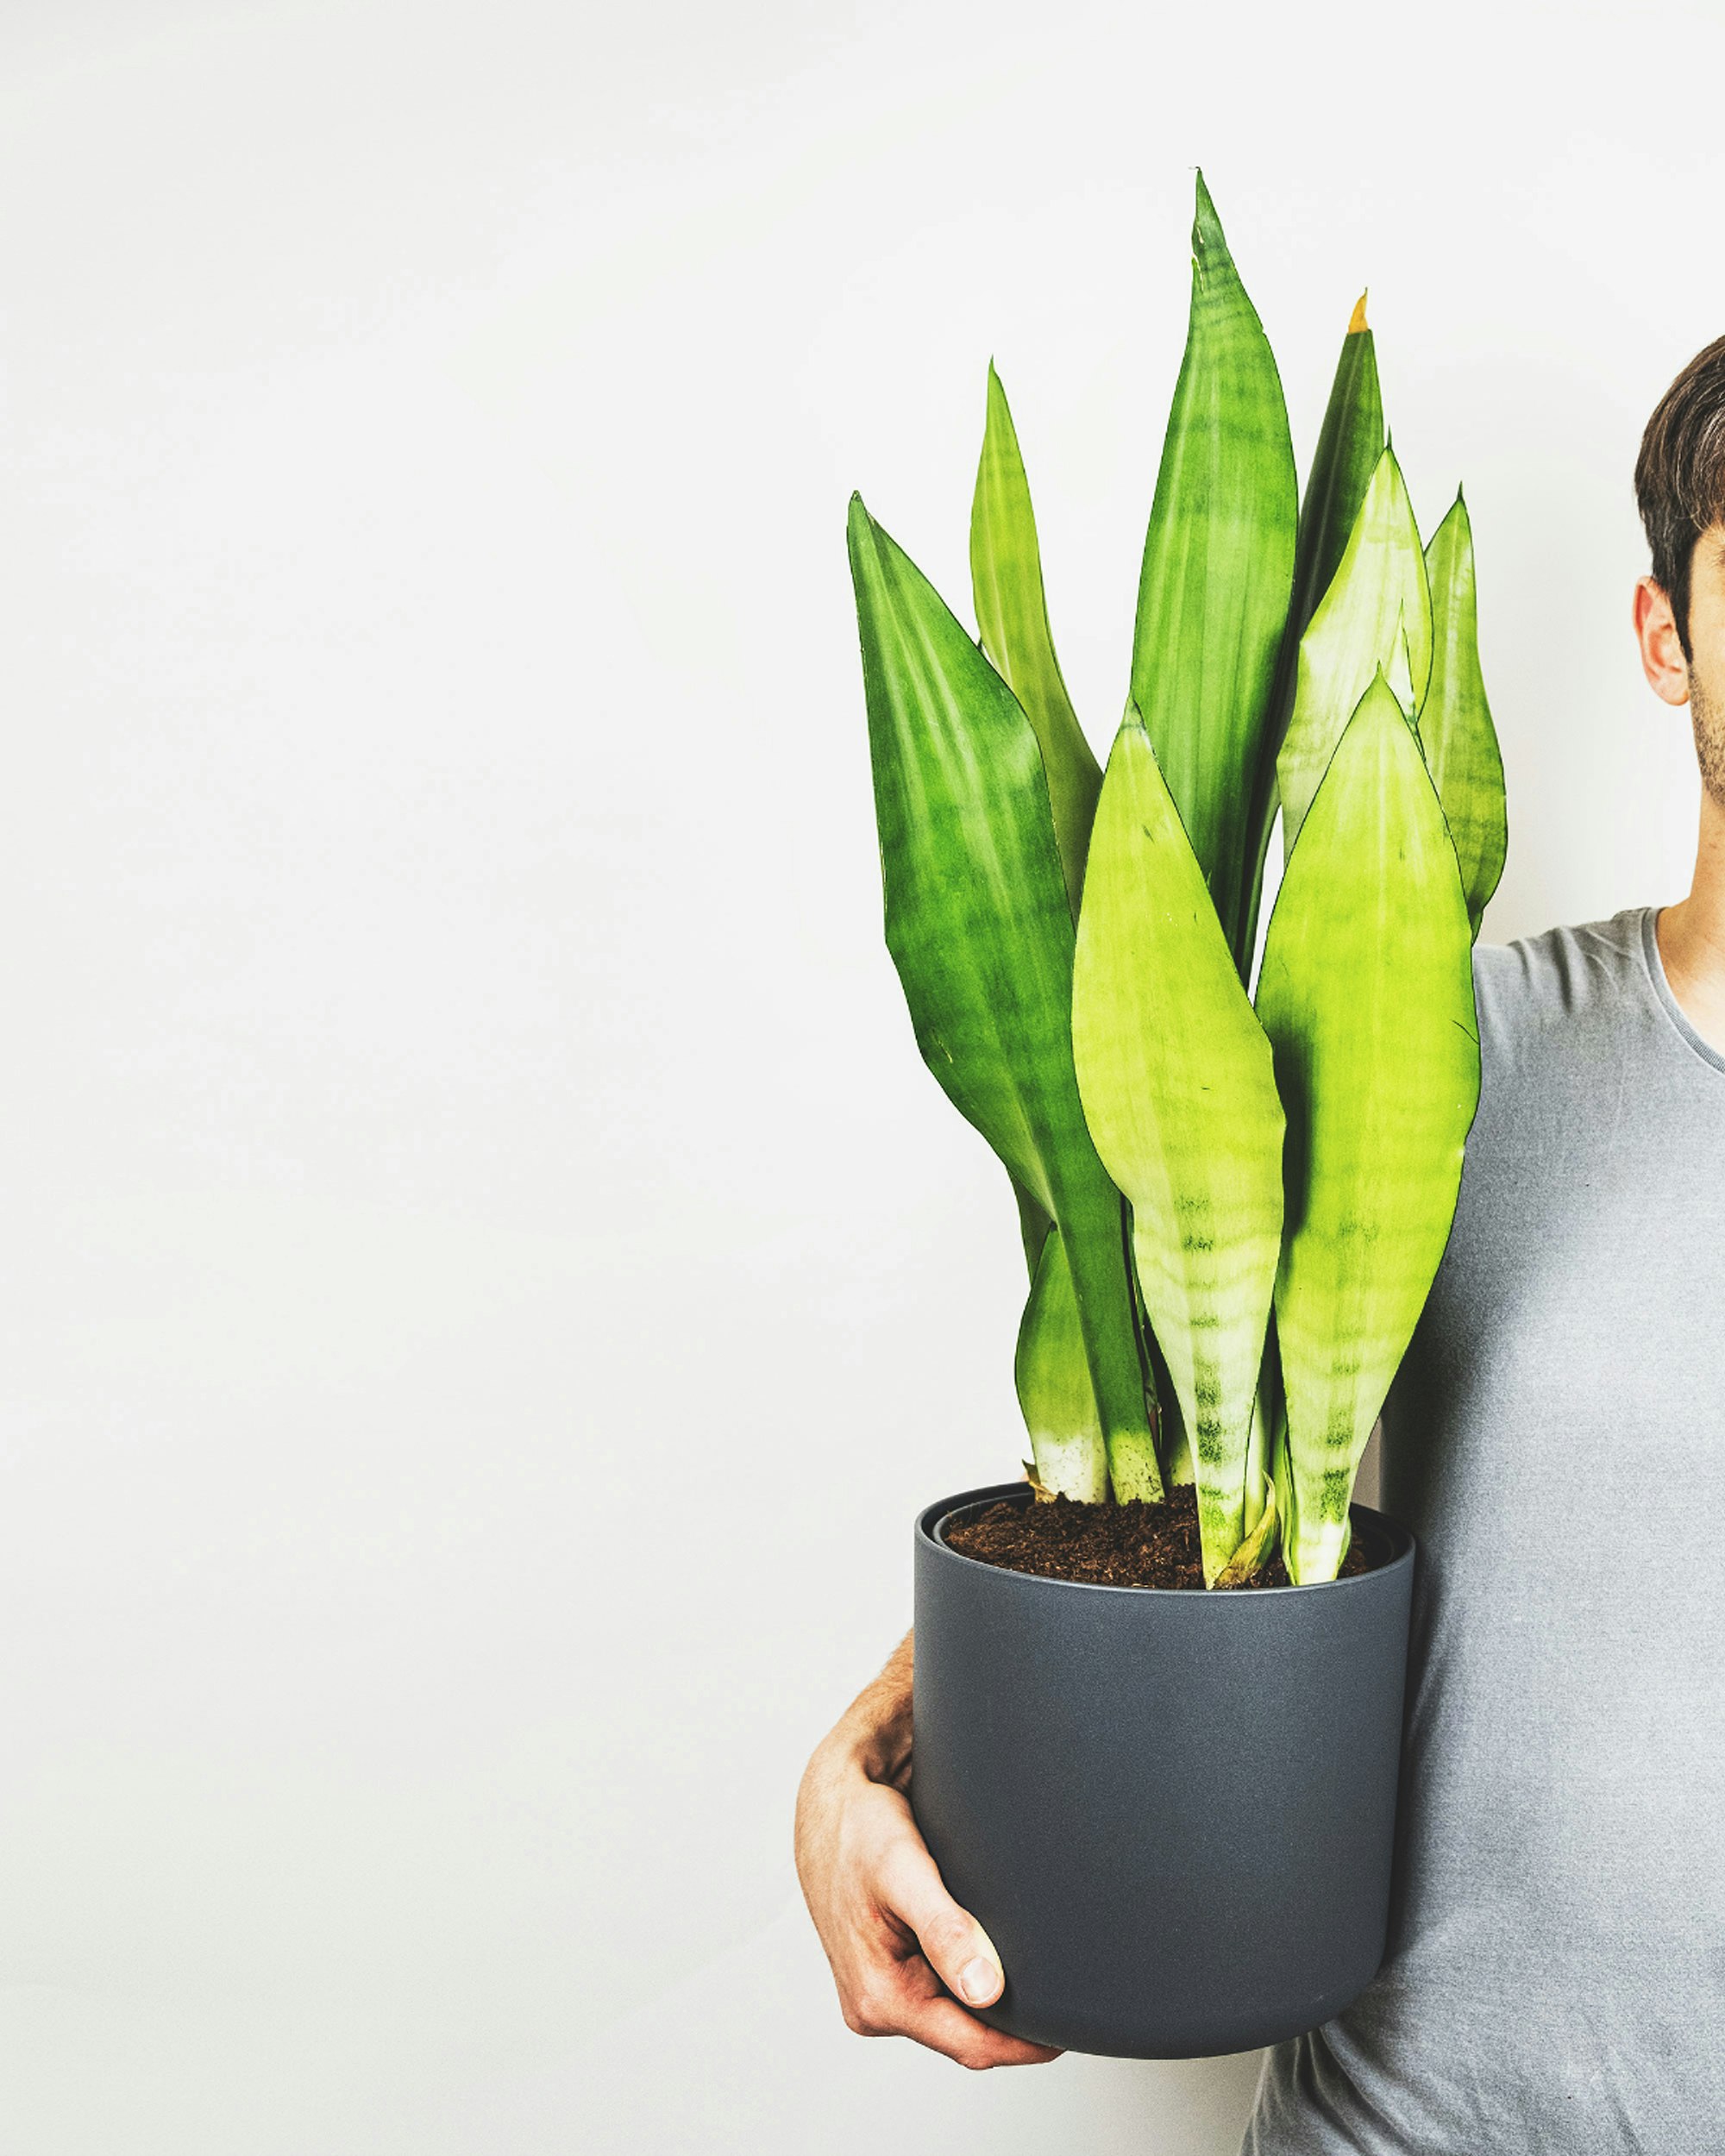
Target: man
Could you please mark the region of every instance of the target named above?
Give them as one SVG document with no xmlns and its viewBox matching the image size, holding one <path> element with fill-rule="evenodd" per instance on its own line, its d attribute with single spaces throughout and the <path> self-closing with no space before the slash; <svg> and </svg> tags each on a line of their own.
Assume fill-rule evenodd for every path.
<svg viewBox="0 0 1725 2156">
<path fill-rule="evenodd" d="M 1383 1503 L 1420 1540 L 1394 1909 L 1386 1963 L 1361 2000 L 1332 2022 L 1266 2056 L 1247 2156 L 1467 2156 L 1506 2152 L 1675 2156 L 1725 2148 L 1725 338 L 1678 376 L 1648 423 L 1635 475 L 1653 569 L 1635 587 L 1633 620 L 1648 683 L 1667 704 L 1690 704 L 1703 783 L 1699 849 L 1689 898 L 1476 955 L 1484 1082 L 1452 1237 L 1427 1310 L 1385 1409 Z M 910 1815 L 912 1642 L 908 1639 L 811 1759 L 798 1804 L 798 1867 L 852 2028 L 906 2034 L 970 2067 L 1036 2062 L 1056 2054 L 990 2030 L 965 2009 L 998 1997 L 1004 1976 L 987 1934 L 945 1892 Z"/>
</svg>

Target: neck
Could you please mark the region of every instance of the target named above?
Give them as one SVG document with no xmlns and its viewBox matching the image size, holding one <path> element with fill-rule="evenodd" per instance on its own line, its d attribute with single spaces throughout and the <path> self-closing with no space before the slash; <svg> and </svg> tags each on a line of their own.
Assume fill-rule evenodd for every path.
<svg viewBox="0 0 1725 2156">
<path fill-rule="evenodd" d="M 1712 1045 L 1725 1050 L 1725 807 L 1703 788 L 1697 862 L 1690 893 L 1684 901 L 1664 909 L 1658 917 L 1657 935 L 1662 962 L 1674 997 L 1696 1030 Z"/>
</svg>

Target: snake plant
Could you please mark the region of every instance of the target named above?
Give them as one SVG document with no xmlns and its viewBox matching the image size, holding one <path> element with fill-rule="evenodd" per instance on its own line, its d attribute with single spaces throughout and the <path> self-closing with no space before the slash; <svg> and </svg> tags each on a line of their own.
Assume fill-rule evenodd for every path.
<svg viewBox="0 0 1725 2156">
<path fill-rule="evenodd" d="M 1360 1456 L 1423 1305 L 1449 1232 L 1479 1081 L 1471 949 L 1505 860 L 1503 774 L 1478 662 L 1471 529 L 1460 497 L 1425 547 L 1384 425 L 1372 332 L 1354 310 L 1302 496 L 1278 370 L 1199 175 L 1189 330 L 1149 517 L 1124 718 L 1102 770 L 1076 714 L 1054 649 L 1026 467 L 1003 386 L 992 365 L 969 536 L 976 638 L 856 497 L 849 520 L 889 943 L 925 1062 L 1011 1177 L 1031 1275 L 1014 1365 L 1038 1494 L 1092 1502 L 1161 1500 L 1172 1484 L 1194 1483 L 1207 1584 L 1234 1585 L 1279 1551 L 1298 1584 L 1333 1577 L 1347 1546 L 1349 1506 Z M 1270 837 L 1279 814 L 1285 863 L 1253 975 Z"/>
</svg>

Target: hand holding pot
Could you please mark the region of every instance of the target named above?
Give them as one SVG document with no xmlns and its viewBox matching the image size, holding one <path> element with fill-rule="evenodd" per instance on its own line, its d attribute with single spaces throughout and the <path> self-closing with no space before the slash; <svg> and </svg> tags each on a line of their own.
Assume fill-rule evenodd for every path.
<svg viewBox="0 0 1725 2156">
<path fill-rule="evenodd" d="M 814 1752 L 802 1780 L 796 1809 L 796 1861 L 803 1891 L 833 1971 L 846 2024 L 860 2035 L 904 2034 L 969 2068 L 1045 2062 L 1059 2052 L 987 2028 L 957 2002 L 986 2007 L 1000 1996 L 1004 1979 L 998 1953 L 982 1927 L 948 1895 L 915 1824 L 907 1799 L 912 1739 L 912 1642 L 908 1638 Z"/>
</svg>

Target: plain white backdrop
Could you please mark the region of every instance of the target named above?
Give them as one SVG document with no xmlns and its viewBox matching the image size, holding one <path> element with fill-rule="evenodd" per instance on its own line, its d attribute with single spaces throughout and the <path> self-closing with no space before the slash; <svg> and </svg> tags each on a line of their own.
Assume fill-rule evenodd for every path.
<svg viewBox="0 0 1725 2156">
<path fill-rule="evenodd" d="M 921 1070 L 884 950 L 843 512 L 852 486 L 963 609 L 966 517 L 991 354 L 1013 398 L 1038 507 L 1057 645 L 1099 749 L 1123 700 L 1138 553 L 1185 319 L 1191 166 L 1201 161 L 1278 354 L 1303 458 L 1353 299 L 1367 284 L 1394 436 L 1427 530 L 1465 477 L 1478 544 L 1484 655 L 1509 772 L 1513 849 L 1490 937 L 1682 894 L 1697 794 L 1686 725 L 1642 689 L 1627 624 L 1642 552 L 1629 481 L 1640 423 L 1672 373 L 1725 323 L 1716 236 L 1723 166 L 1706 99 L 1725 66 L 1717 10 L 1692 5 L 993 6 L 518 0 L 9 0 L 0 17 L 0 2146 L 22 2156 L 773 2156 L 872 2150 L 1229 2156 L 1255 2062 L 1149 2067 L 1084 2060 L 986 2078 L 842 2030 L 788 1869 L 789 1805 L 804 1754 L 906 1621 L 913 1511 L 1019 1458 L 1009 1362 L 1022 1274 L 1006 1181 Z"/>
</svg>

